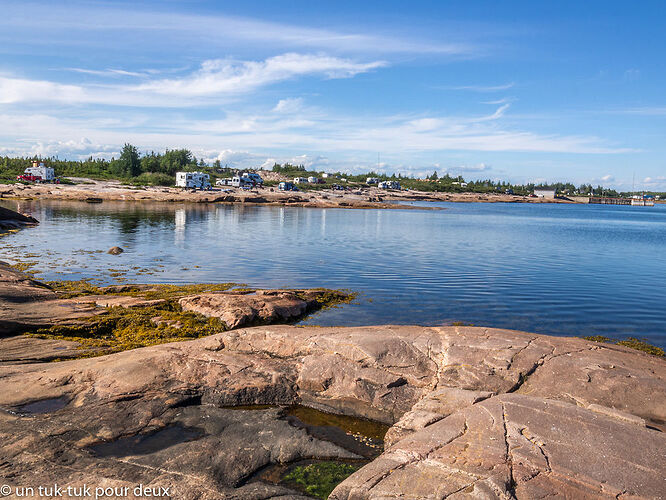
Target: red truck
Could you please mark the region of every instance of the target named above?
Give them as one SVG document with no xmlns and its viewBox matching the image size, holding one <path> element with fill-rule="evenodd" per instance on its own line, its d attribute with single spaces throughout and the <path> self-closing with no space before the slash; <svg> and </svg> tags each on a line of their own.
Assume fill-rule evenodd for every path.
<svg viewBox="0 0 666 500">
<path fill-rule="evenodd" d="M 39 182 L 43 181 L 41 176 L 37 176 L 25 174 L 17 176 L 17 180 L 21 181 L 34 182 Z"/>
</svg>

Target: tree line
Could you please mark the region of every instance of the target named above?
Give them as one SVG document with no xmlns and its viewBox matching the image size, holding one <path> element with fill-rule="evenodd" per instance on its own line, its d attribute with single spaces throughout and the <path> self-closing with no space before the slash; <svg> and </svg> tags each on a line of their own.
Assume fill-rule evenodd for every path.
<svg viewBox="0 0 666 500">
<path fill-rule="evenodd" d="M 56 157 L 43 158 L 38 156 L 13 158 L 8 156 L 0 156 L 0 178 L 7 180 L 13 180 L 35 161 L 43 161 L 49 166 L 54 168 L 57 176 L 64 177 L 87 177 L 101 179 L 117 179 L 146 184 L 173 185 L 176 171 L 190 171 L 209 168 L 203 159 L 198 160 L 189 149 L 168 149 L 161 153 L 150 152 L 142 155 L 135 146 L 125 143 L 118 158 L 105 159 L 90 157 L 81 161 L 63 160 Z"/>
<path fill-rule="evenodd" d="M 0 181 L 11 182 L 36 160 L 45 162 L 55 169 L 57 177 L 86 177 L 100 179 L 118 179 L 137 184 L 170 186 L 174 184 L 176 171 L 206 170 L 214 177 L 223 177 L 230 176 L 237 172 L 235 168 L 222 165 L 217 159 L 211 167 L 202 159 L 198 159 L 189 149 L 167 149 L 162 153 L 152 152 L 141 154 L 135 146 L 125 143 L 118 158 L 104 159 L 91 157 L 80 161 L 62 160 L 56 157 L 43 158 L 38 156 L 14 158 L 7 156 L 0 156 Z M 367 177 L 373 177 L 383 180 L 398 180 L 405 188 L 427 191 L 458 192 L 511 192 L 521 195 L 527 195 L 536 188 L 555 189 L 558 194 L 567 195 L 585 195 L 615 197 L 621 195 L 615 190 L 598 185 L 584 184 L 577 186 L 569 182 L 516 184 L 488 179 L 484 180 L 467 181 L 461 176 L 451 176 L 448 172 L 441 176 L 435 171 L 424 179 L 417 179 L 397 173 L 388 174 L 371 171 L 367 173 L 354 175 L 338 172 L 331 174 L 335 178 L 346 178 L 348 182 L 365 183 Z M 306 165 L 281 164 L 275 163 L 271 170 L 287 176 L 321 176 L 321 172 L 307 170 Z"/>
</svg>

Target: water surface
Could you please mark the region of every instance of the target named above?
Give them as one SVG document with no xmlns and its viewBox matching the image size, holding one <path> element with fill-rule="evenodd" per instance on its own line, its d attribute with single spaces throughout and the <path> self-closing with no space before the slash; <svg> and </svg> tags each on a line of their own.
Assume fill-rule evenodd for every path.
<svg viewBox="0 0 666 500">
<path fill-rule="evenodd" d="M 39 279 L 97 278 L 101 283 L 132 282 L 240 282 L 255 287 L 313 287 L 348 288 L 364 293 L 357 304 L 318 313 L 306 323 L 324 325 L 411 324 L 435 325 L 459 322 L 561 335 L 604 335 L 616 338 L 639 337 L 666 348 L 666 205 L 647 207 L 547 204 L 436 203 L 446 210 L 357 210 L 228 205 L 201 205 L 106 202 L 94 205 L 78 202 L 41 201 L 3 202 L 4 206 L 33 214 L 42 224 L 0 237 L 0 261 L 35 261 Z M 116 244 L 126 251 L 117 257 L 104 252 Z"/>
</svg>

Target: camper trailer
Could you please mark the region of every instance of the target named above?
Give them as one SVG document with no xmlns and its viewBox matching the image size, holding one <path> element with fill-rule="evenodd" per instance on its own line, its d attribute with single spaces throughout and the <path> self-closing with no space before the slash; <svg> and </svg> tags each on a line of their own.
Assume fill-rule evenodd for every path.
<svg viewBox="0 0 666 500">
<path fill-rule="evenodd" d="M 211 189 L 210 179 L 209 174 L 201 172 L 176 172 L 176 186 L 185 188 L 202 189 Z"/>
<path fill-rule="evenodd" d="M 56 180 L 54 170 L 53 168 L 45 166 L 44 162 L 33 161 L 31 167 L 26 168 L 23 175 L 16 177 L 20 180 L 26 180 L 38 182 L 53 182 Z"/>
<path fill-rule="evenodd" d="M 381 181 L 383 182 L 379 182 L 378 187 L 380 189 L 387 189 L 400 190 L 401 186 L 399 182 L 397 181 Z"/>
</svg>

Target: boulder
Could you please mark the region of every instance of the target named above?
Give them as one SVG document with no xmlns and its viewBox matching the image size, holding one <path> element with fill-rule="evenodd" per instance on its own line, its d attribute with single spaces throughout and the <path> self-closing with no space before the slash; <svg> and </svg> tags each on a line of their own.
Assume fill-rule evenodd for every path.
<svg viewBox="0 0 666 500">
<path fill-rule="evenodd" d="M 13 229 L 28 225 L 34 225 L 40 223 L 34 218 L 0 206 L 0 229 Z"/>
<path fill-rule="evenodd" d="M 183 310 L 195 312 L 208 317 L 216 317 L 221 319 L 226 325 L 230 329 L 257 324 L 266 324 L 278 322 L 288 322 L 299 318 L 317 308 L 319 304 L 317 300 L 328 292 L 304 291 L 259 290 L 253 293 L 236 292 L 208 293 L 180 298 L 179 303 Z"/>
<path fill-rule="evenodd" d="M 124 252 L 124 251 L 121 247 L 115 246 L 109 249 L 107 253 L 113 255 L 118 255 Z"/>
</svg>

